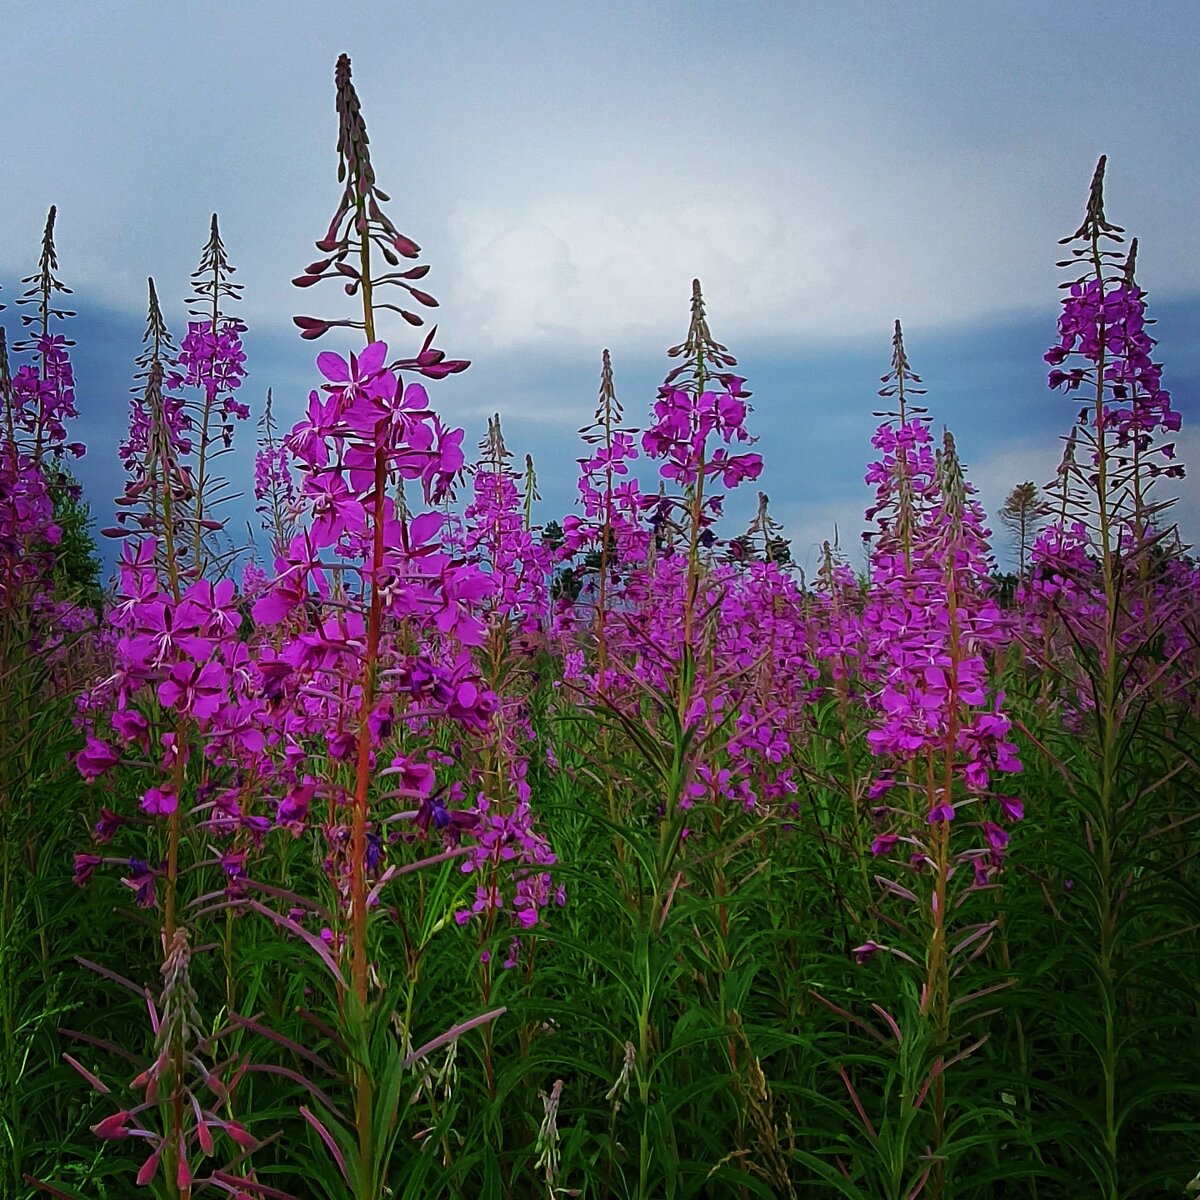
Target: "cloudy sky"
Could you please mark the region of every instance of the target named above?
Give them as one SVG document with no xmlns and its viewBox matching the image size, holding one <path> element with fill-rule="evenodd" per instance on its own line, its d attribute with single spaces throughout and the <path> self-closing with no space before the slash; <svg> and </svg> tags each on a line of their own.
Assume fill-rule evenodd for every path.
<svg viewBox="0 0 1200 1200">
<path fill-rule="evenodd" d="M 665 371 L 664 349 L 683 338 L 692 276 L 702 279 L 713 333 L 737 355 L 753 391 L 768 493 L 802 564 L 837 526 L 844 545 L 857 547 L 877 378 L 888 368 L 892 320 L 900 317 L 936 423 L 950 425 L 990 511 L 1016 482 L 1049 479 L 1076 405 L 1046 390 L 1042 354 L 1055 335 L 1058 240 L 1078 226 L 1096 157 L 1108 153 L 1108 215 L 1140 237 L 1139 279 L 1150 292 L 1167 380 L 1186 424 L 1180 448 L 1200 468 L 1200 227 L 1193 202 L 1200 186 L 1200 7 L 1189 0 L 1157 0 L 1136 11 L 1117 3 L 845 0 L 780 3 L 694 0 L 338 3 L 285 0 L 4 3 L 0 128 L 9 156 L 0 184 L 0 298 L 11 337 L 19 277 L 32 271 L 47 207 L 57 203 L 61 276 L 77 290 L 78 388 L 90 453 L 80 470 L 100 525 L 121 482 L 112 460 L 144 314 L 145 276 L 153 274 L 175 330 L 183 328 L 182 300 L 214 210 L 244 288 L 252 404 L 272 385 L 280 414 L 297 417 L 312 382 L 311 347 L 294 337 L 292 313 L 338 311 L 338 293 L 291 289 L 337 203 L 332 67 L 340 51 L 350 53 L 381 186 L 392 194 L 391 216 L 423 249 L 445 349 L 475 365 L 434 392 L 446 416 L 482 437 L 487 412 L 501 410 L 511 448 L 534 453 L 543 487 L 542 519 L 560 516 L 572 504 L 577 427 L 590 419 L 603 347 L 612 348 L 620 396 L 636 422 Z M 1200 540 L 1200 498 L 1187 480 L 1177 512 L 1188 540 Z M 404 325 L 384 332 L 398 350 L 414 341 Z M 747 520 L 755 505 L 751 488 L 730 513 Z"/>
</svg>

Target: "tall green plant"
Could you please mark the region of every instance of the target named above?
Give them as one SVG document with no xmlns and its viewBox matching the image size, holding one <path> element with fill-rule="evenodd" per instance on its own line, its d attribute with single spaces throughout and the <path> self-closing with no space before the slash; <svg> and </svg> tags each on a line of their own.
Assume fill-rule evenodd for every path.
<svg viewBox="0 0 1200 1200">
<path fill-rule="evenodd" d="M 1194 1102 L 1198 1083 L 1180 1063 L 1195 1046 L 1194 1025 L 1183 1015 L 1194 1002 L 1198 920 L 1191 806 L 1183 799 L 1199 784 L 1196 729 L 1189 710 L 1196 669 L 1180 640 L 1191 600 L 1181 577 L 1159 570 L 1157 550 L 1170 529 L 1156 528 L 1167 505 L 1150 503 L 1149 491 L 1160 476 L 1181 474 L 1157 438 L 1178 428 L 1146 328 L 1144 295 L 1133 279 L 1133 256 L 1119 252 L 1122 230 L 1105 217 L 1105 158 L 1099 159 L 1082 224 L 1066 242 L 1072 276 L 1059 325 L 1061 340 L 1047 355 L 1051 384 L 1087 397 L 1071 440 L 1090 455 L 1091 466 L 1068 470 L 1062 480 L 1062 504 L 1075 520 L 1052 526 L 1035 547 L 1028 599 L 1042 607 L 1045 637 L 1029 639 L 1035 666 L 1052 682 L 1038 730 L 1056 794 L 1046 800 L 1067 812 L 1042 812 L 1049 834 L 1042 873 L 1070 890 L 1057 901 L 1055 978 L 1071 982 L 1041 996 L 1047 1011 L 1074 1033 L 1059 1047 L 1059 1079 L 1038 1082 L 1066 1123 L 1092 1136 L 1064 1138 L 1106 1199 L 1147 1193 L 1172 1177 L 1183 1182 L 1171 1115 Z"/>
</svg>

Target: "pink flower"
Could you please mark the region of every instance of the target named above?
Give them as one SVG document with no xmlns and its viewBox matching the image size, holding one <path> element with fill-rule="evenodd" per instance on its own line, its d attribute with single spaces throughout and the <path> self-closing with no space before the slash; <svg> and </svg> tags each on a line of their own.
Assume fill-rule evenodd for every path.
<svg viewBox="0 0 1200 1200">
<path fill-rule="evenodd" d="M 1023 819 L 1024 813 L 1023 803 L 1018 799 L 1011 797 L 1003 796 L 996 799 L 1005 818 L 1011 821 L 1018 821 Z"/>
<path fill-rule="evenodd" d="M 868 941 L 854 948 L 851 953 L 856 963 L 862 965 L 869 961 L 881 948 L 879 945 L 872 940 Z"/>
<path fill-rule="evenodd" d="M 91 1131 L 97 1136 L 103 1139 L 123 1139 L 129 1136 L 130 1132 L 127 1124 L 130 1114 L 128 1110 L 121 1110 L 110 1115 L 94 1125 L 90 1126 Z"/>
<path fill-rule="evenodd" d="M 167 816 L 174 812 L 178 805 L 178 798 L 172 791 L 155 786 L 151 786 L 144 794 L 141 801 L 141 806 L 144 811 L 153 816 Z"/>
<path fill-rule="evenodd" d="M 119 754 L 111 745 L 92 736 L 88 736 L 85 747 L 76 754 L 75 759 L 77 768 L 85 780 L 92 782 L 108 772 L 119 762 Z"/>
<path fill-rule="evenodd" d="M 955 810 L 952 804 L 945 800 L 941 800 L 934 804 L 927 813 L 927 820 L 930 825 L 943 821 L 948 822 L 953 821 L 955 817 Z"/>
</svg>

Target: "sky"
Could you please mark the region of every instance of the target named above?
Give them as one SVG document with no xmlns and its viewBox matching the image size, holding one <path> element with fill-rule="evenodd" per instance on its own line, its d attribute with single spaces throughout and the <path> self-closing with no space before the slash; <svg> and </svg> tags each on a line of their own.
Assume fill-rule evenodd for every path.
<svg viewBox="0 0 1200 1200">
<path fill-rule="evenodd" d="M 61 277 L 76 290 L 77 389 L 89 454 L 78 469 L 98 525 L 108 525 L 121 478 L 114 456 L 144 318 L 146 276 L 153 275 L 174 331 L 183 330 L 183 300 L 214 210 L 243 292 L 250 374 L 243 397 L 258 409 L 269 385 L 284 421 L 297 419 L 316 380 L 312 345 L 297 339 L 291 315 L 347 313 L 337 288 L 293 289 L 337 203 L 333 62 L 348 52 L 391 217 L 422 246 L 444 349 L 474 365 L 431 391 L 438 410 L 476 442 L 499 410 L 511 449 L 536 458 L 545 521 L 571 510 L 580 427 L 594 409 L 602 348 L 611 348 L 619 397 L 639 425 L 686 327 L 692 277 L 701 278 L 712 332 L 738 357 L 756 406 L 749 423 L 767 463 L 761 483 L 800 563 L 811 569 L 826 537 L 857 553 L 879 376 L 888 369 L 892 321 L 902 319 L 911 363 L 924 376 L 935 429 L 949 425 L 989 515 L 1017 482 L 1050 480 L 1077 404 L 1046 389 L 1043 354 L 1056 335 L 1059 240 L 1079 226 L 1097 156 L 1108 154 L 1107 215 L 1139 238 L 1139 280 L 1149 293 L 1167 382 L 1185 422 L 1179 452 L 1200 471 L 1200 230 L 1193 203 L 1200 190 L 1200 4 L 1163 0 L 1134 9 L 1108 2 L 782 2 L 670 0 L 314 3 L 308 0 L 2 3 L 7 68 L 0 82 L 0 132 L 10 153 L 0 184 L 0 319 L 14 339 L 19 278 L 33 271 L 46 210 L 55 203 Z M 1187 541 L 1200 541 L 1200 489 L 1185 479 L 1175 513 Z M 755 487 L 729 500 L 728 536 L 754 515 Z M 380 330 L 398 352 L 414 347 L 419 336 L 403 325 Z M 249 466 L 252 432 L 246 428 L 231 473 Z M 997 554 L 1010 558 L 1006 536 L 997 528 Z M 332 334 L 317 347 L 346 350 Z"/>
</svg>

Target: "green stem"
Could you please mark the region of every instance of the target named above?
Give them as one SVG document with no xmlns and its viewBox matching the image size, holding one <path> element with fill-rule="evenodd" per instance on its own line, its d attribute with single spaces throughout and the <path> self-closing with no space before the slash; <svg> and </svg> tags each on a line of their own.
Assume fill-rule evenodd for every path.
<svg viewBox="0 0 1200 1200">
<path fill-rule="evenodd" d="M 375 698 L 376 672 L 381 635 L 382 604 L 377 582 L 384 558 L 384 510 L 387 460 L 385 448 L 375 449 L 373 533 L 367 637 L 360 684 L 361 696 L 358 718 L 356 771 L 351 821 L 350 888 L 352 1014 L 359 1027 L 356 1044 L 368 1045 L 368 993 L 369 971 L 367 936 L 367 833 L 369 818 L 369 787 L 371 776 L 371 737 L 369 721 Z M 359 1148 L 360 1186 L 374 1190 L 371 1181 L 374 1177 L 373 1082 L 368 1062 L 351 1061 L 351 1072 L 355 1095 L 355 1123 Z M 365 206 L 361 197 L 358 202 L 361 236 L 360 256 L 363 285 L 364 324 L 368 345 L 376 339 L 370 295 L 370 243 L 366 233 Z M 359 1200 L 377 1200 L 370 1193 L 361 1196 Z"/>
<path fill-rule="evenodd" d="M 1117 564 L 1113 543 L 1113 516 L 1108 499 L 1108 455 L 1105 405 L 1106 331 L 1101 314 L 1098 335 L 1099 351 L 1095 378 L 1096 482 L 1102 577 L 1106 604 L 1097 720 L 1100 738 L 1100 774 L 1098 802 L 1099 877 L 1097 890 L 1099 927 L 1098 970 L 1104 1026 L 1104 1041 L 1101 1065 L 1104 1091 L 1103 1150 L 1110 1169 L 1106 1200 L 1117 1200 L 1119 1191 L 1118 1133 L 1116 1117 L 1117 1054 L 1116 1047 L 1116 995 L 1113 965 L 1116 929 L 1114 886 L 1114 807 L 1116 752 L 1118 724 L 1118 597 Z M 1103 287 L 1103 266 L 1099 245 L 1099 231 L 1092 230 L 1092 264 Z"/>
</svg>

